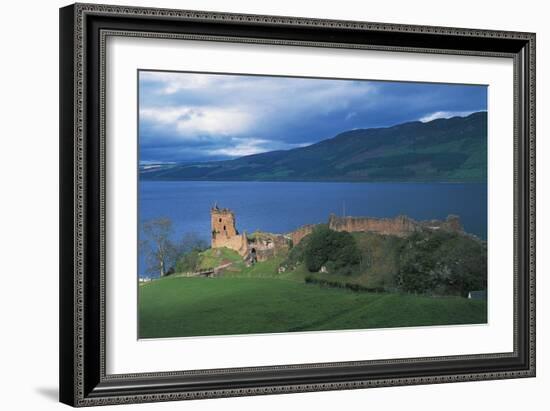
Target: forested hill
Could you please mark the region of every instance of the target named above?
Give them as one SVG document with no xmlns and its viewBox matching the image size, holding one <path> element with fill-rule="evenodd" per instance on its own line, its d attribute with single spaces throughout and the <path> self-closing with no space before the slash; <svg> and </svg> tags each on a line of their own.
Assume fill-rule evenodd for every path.
<svg viewBox="0 0 550 411">
<path fill-rule="evenodd" d="M 485 182 L 487 174 L 487 112 L 478 112 L 468 116 L 434 120 L 429 122 L 410 122 L 390 127 L 350 130 L 306 147 L 282 151 L 275 151 L 246 156 L 231 160 L 199 163 L 162 165 L 140 170 L 140 178 L 144 180 L 199 180 L 228 181 L 421 181 Z"/>
</svg>

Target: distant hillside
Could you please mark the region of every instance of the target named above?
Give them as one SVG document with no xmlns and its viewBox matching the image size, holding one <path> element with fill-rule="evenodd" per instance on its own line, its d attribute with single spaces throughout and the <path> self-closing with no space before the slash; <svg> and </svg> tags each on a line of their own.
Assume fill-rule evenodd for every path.
<svg viewBox="0 0 550 411">
<path fill-rule="evenodd" d="M 146 180 L 202 180 L 225 181 L 431 181 L 487 181 L 487 112 L 478 112 L 468 116 L 434 120 L 429 122 L 411 122 L 385 128 L 358 129 L 341 133 L 334 137 L 306 147 L 283 151 L 275 151 L 241 157 L 233 160 L 186 164 L 172 164 L 140 170 L 140 178 Z"/>
</svg>

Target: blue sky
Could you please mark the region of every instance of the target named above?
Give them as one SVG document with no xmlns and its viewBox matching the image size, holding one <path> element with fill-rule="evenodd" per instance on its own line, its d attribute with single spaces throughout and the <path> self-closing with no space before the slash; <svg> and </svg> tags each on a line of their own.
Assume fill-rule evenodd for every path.
<svg viewBox="0 0 550 411">
<path fill-rule="evenodd" d="M 139 134 L 141 163 L 222 160 L 274 150 L 282 150 L 305 146 L 334 136 L 343 131 L 360 128 L 385 127 L 409 121 L 425 121 L 456 116 L 464 116 L 477 111 L 487 110 L 487 86 L 352 80 L 338 80 L 280 77 L 163 72 L 139 71 Z"/>
</svg>

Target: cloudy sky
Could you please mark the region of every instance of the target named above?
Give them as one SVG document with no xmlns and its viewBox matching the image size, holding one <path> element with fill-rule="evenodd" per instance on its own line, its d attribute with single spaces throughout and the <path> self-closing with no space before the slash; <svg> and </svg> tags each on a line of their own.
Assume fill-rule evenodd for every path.
<svg viewBox="0 0 550 411">
<path fill-rule="evenodd" d="M 373 81 L 310 79 L 281 77 L 160 72 L 139 71 L 139 134 L 141 163 L 220 160 L 268 151 L 289 149 L 304 146 L 332 137 L 341 132 L 357 128 L 385 127 L 409 121 L 429 121 L 437 118 L 468 115 L 473 112 L 487 109 L 487 90 L 485 86 L 475 86 Z"/>
</svg>

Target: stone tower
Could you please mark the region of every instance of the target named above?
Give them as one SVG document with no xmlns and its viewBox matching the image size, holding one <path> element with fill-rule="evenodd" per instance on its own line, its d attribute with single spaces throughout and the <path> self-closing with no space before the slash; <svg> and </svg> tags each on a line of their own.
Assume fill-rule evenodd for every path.
<svg viewBox="0 0 550 411">
<path fill-rule="evenodd" d="M 211 210 L 211 244 L 212 248 L 227 246 L 231 241 L 231 239 L 239 235 L 238 231 L 236 230 L 234 213 L 230 210 L 225 208 L 220 209 L 216 204 Z"/>
</svg>

